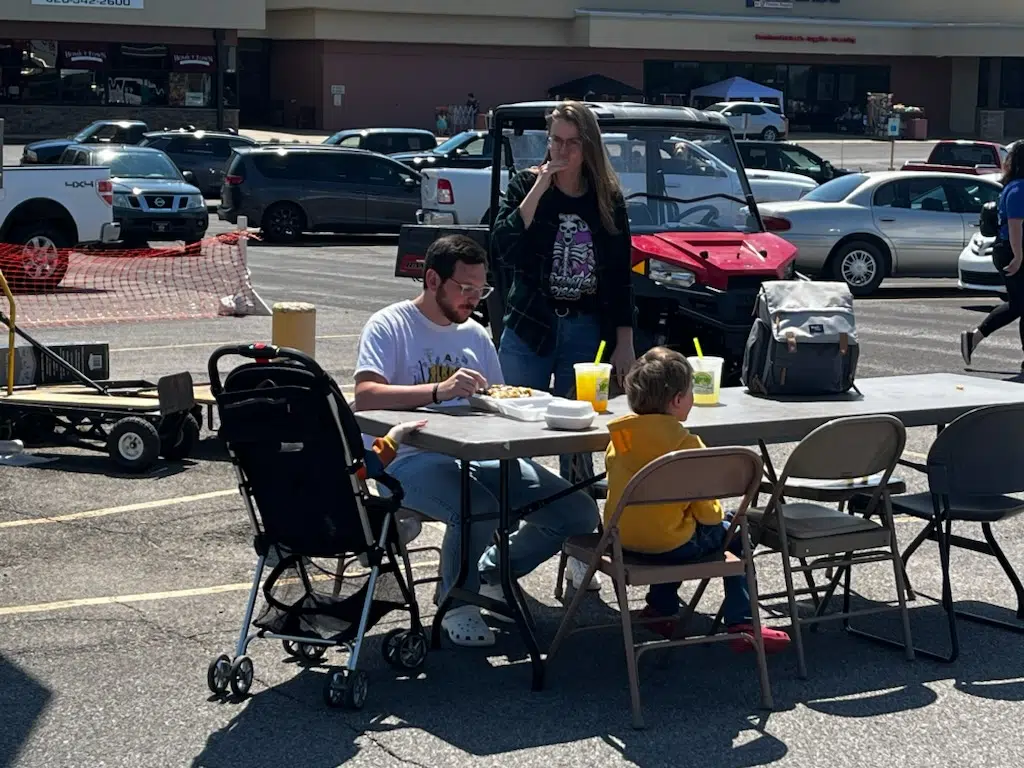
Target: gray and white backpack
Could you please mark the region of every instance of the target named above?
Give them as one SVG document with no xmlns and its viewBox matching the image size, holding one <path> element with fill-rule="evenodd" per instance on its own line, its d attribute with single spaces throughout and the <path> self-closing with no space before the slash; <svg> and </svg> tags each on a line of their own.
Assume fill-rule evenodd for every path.
<svg viewBox="0 0 1024 768">
<path fill-rule="evenodd" d="M 853 296 L 844 282 L 767 281 L 762 285 L 754 310 L 755 319 L 746 344 L 742 369 L 742 382 L 752 394 L 762 396 L 786 395 L 795 396 L 834 395 L 856 390 L 854 382 L 859 352 L 853 306 Z"/>
</svg>

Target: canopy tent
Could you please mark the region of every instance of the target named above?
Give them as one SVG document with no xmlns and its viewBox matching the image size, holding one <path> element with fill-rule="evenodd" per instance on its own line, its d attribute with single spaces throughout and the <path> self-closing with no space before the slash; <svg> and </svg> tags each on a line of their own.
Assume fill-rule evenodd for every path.
<svg viewBox="0 0 1024 768">
<path fill-rule="evenodd" d="M 750 101 L 777 100 L 781 106 L 784 96 L 783 92 L 751 81 L 741 77 L 732 77 L 720 82 L 694 89 L 691 93 L 691 102 L 698 98 L 706 98 L 721 101 Z"/>
<path fill-rule="evenodd" d="M 643 91 L 625 83 L 603 75 L 595 73 L 554 86 L 548 89 L 548 96 L 555 97 L 577 99 L 584 99 L 589 94 L 596 99 L 604 98 L 643 97 Z"/>
</svg>

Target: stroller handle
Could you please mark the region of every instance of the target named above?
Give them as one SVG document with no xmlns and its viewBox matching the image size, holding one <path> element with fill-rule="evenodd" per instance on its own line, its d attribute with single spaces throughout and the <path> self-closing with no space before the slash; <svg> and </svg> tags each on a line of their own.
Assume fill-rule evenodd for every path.
<svg viewBox="0 0 1024 768">
<path fill-rule="evenodd" d="M 252 359 L 258 362 L 267 362 L 271 360 L 285 358 L 301 364 L 319 378 L 328 376 L 314 359 L 300 350 L 288 347 L 283 347 L 262 342 L 255 343 L 223 346 L 214 351 L 208 361 L 208 370 L 212 395 L 216 396 L 223 391 L 219 368 L 219 363 L 222 358 L 229 356 L 239 356 Z"/>
</svg>

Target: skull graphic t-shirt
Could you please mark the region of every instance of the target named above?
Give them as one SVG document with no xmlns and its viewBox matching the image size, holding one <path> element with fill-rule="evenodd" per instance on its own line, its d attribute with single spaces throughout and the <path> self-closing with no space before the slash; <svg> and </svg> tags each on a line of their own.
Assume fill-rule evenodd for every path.
<svg viewBox="0 0 1024 768">
<path fill-rule="evenodd" d="M 569 197 L 554 187 L 552 196 L 558 224 L 552 248 L 551 266 L 548 281 L 549 296 L 555 304 L 570 304 L 581 310 L 595 301 L 597 292 L 597 258 L 594 227 L 600 227 L 600 219 L 595 197 L 589 193 L 577 198 Z"/>
</svg>

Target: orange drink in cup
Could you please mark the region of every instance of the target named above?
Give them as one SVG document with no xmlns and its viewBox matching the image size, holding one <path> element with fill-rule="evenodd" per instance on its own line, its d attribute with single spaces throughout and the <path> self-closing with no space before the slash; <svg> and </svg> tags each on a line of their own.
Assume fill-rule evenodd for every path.
<svg viewBox="0 0 1024 768">
<path fill-rule="evenodd" d="M 590 402 L 596 412 L 601 413 L 607 410 L 610 386 L 611 364 L 605 363 L 576 363 L 574 366 L 576 382 L 576 400 Z"/>
</svg>

